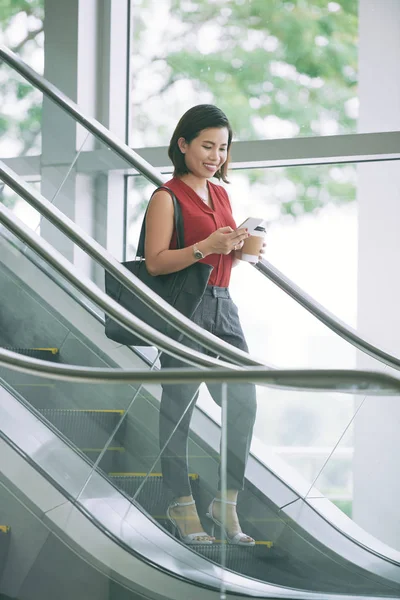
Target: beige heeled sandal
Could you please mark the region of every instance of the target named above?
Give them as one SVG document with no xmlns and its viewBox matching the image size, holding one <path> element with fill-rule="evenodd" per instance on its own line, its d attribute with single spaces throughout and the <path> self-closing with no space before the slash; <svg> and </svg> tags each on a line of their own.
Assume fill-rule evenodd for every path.
<svg viewBox="0 0 400 600">
<path fill-rule="evenodd" d="M 222 524 L 222 523 L 215 518 L 213 512 L 213 506 L 214 502 L 218 502 L 223 503 L 230 505 L 236 506 L 238 503 L 231 501 L 223 500 L 219 498 L 214 498 L 211 502 L 206 516 L 213 522 L 213 526 L 212 535 L 214 535 L 214 524 L 221 528 L 225 533 L 226 538 L 229 544 L 249 547 L 255 545 L 255 540 L 241 531 L 237 532 L 237 533 L 230 536 L 226 528 Z"/>
<path fill-rule="evenodd" d="M 195 501 L 193 500 L 189 502 L 178 503 L 180 502 L 174 502 L 169 505 L 167 511 L 167 516 L 169 520 L 174 527 L 177 534 L 179 538 L 183 543 L 193 545 L 197 544 L 210 545 L 214 542 L 207 533 L 203 531 L 190 534 L 186 535 L 183 535 L 176 521 L 177 520 L 170 515 L 170 510 L 175 507 L 181 507 L 186 506 L 195 505 Z"/>
</svg>

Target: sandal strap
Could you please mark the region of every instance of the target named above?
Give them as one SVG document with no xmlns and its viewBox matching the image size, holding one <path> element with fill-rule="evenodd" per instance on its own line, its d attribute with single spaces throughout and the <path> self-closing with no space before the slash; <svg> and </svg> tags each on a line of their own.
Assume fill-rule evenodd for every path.
<svg viewBox="0 0 400 600">
<path fill-rule="evenodd" d="M 195 505 L 195 501 L 193 500 L 188 502 L 183 502 L 181 503 L 176 501 L 171 503 L 168 508 L 181 507 Z"/>
<path fill-rule="evenodd" d="M 208 536 L 210 535 L 203 531 L 201 532 L 200 532 L 188 534 L 185 536 L 184 537 L 185 540 L 195 540 L 201 538 L 206 538 L 211 539 L 211 536 Z"/>
<path fill-rule="evenodd" d="M 214 498 L 212 502 L 218 502 L 230 505 L 236 506 L 237 504 L 237 502 L 225 500 L 220 498 Z"/>
<path fill-rule="evenodd" d="M 217 519 L 215 517 L 213 513 L 213 505 L 214 501 L 224 502 L 232 505 L 236 505 L 236 502 L 229 501 L 225 501 L 219 498 L 215 498 L 210 502 L 209 510 L 206 516 L 213 521 L 213 523 L 225 531 L 228 543 L 235 545 L 246 546 L 254 546 L 255 542 L 253 538 L 241 531 L 234 533 L 230 536 L 225 526 Z"/>
<path fill-rule="evenodd" d="M 253 542 L 254 542 L 253 538 L 242 532 L 237 533 L 231 537 L 227 536 L 229 539 L 230 543 L 234 544 L 238 544 L 238 542 L 242 541 L 243 543 L 246 539 L 245 543 L 249 545 Z M 247 541 L 247 540 L 251 540 L 252 541 Z"/>
</svg>

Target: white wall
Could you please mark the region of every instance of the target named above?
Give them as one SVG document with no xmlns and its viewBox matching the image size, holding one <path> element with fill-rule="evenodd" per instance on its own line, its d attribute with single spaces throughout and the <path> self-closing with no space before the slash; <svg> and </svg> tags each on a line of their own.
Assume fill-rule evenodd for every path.
<svg viewBox="0 0 400 600">
<path fill-rule="evenodd" d="M 398 162 L 362 164 L 358 167 L 359 243 L 358 296 L 358 328 L 361 333 L 394 355 L 400 356 L 400 283 L 398 275 L 398 266 L 400 254 L 400 175 Z M 398 503 L 400 495 L 399 461 L 400 449 L 400 398 L 366 398 L 356 420 L 355 432 L 354 485 L 354 518 L 359 525 L 391 546 L 400 549 L 400 523 Z M 360 106 L 359 133 L 400 130 L 400 0 L 360 0 L 359 88 Z M 359 356 L 358 367 L 383 370 L 389 374 L 391 370 L 366 357 Z"/>
</svg>

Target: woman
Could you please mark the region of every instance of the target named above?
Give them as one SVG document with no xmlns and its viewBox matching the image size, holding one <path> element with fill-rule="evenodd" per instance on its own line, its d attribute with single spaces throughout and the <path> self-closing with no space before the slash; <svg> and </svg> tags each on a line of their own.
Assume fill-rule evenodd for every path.
<svg viewBox="0 0 400 600">
<path fill-rule="evenodd" d="M 239 320 L 237 309 L 230 297 L 228 288 L 232 266 L 240 259 L 240 249 L 249 233 L 244 229 L 236 229 L 228 196 L 224 188 L 209 181 L 212 176 L 227 183 L 228 158 L 232 139 L 232 132 L 228 119 L 222 111 L 213 105 L 198 105 L 186 112 L 178 123 L 169 145 L 169 156 L 175 168 L 173 178 L 165 184 L 176 195 L 182 210 L 186 248 L 176 250 L 173 228 L 173 206 L 170 194 L 160 188 L 152 197 L 146 219 L 145 255 L 147 268 L 152 275 L 159 275 L 179 271 L 200 260 L 213 266 L 206 292 L 192 318 L 194 322 L 229 343 L 244 351 L 248 349 Z M 198 385 L 163 385 L 160 413 L 160 447 L 166 445 L 161 458 L 163 480 L 176 499 L 168 508 L 168 516 L 183 542 L 193 544 L 211 544 L 214 539 L 203 531 L 192 495 L 188 474 L 187 446 L 190 421 L 197 395 Z M 216 525 L 221 525 L 222 502 L 226 502 L 226 535 L 229 543 L 247 546 L 254 545 L 254 540 L 241 531 L 236 511 L 237 492 L 243 488 L 245 470 L 256 412 L 256 397 L 254 384 L 237 384 L 228 386 L 227 499 L 222 501 L 220 494 L 211 502 L 207 515 Z M 162 354 L 161 361 L 162 368 L 171 368 L 186 365 L 174 358 Z M 215 401 L 221 406 L 221 385 L 209 384 L 208 388 Z M 189 340 L 188 346 L 201 350 L 200 345 Z M 177 424 L 185 412 L 184 417 L 176 429 Z"/>
</svg>

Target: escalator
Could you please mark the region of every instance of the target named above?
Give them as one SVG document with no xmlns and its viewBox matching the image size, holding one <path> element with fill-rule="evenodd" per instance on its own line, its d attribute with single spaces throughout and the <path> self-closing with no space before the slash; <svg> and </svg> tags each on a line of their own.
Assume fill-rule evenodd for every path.
<svg viewBox="0 0 400 600">
<path fill-rule="evenodd" d="M 304 502 L 304 482 L 283 476 L 254 455 L 249 460 L 246 488 L 239 507 L 243 529 L 260 542 L 253 548 L 243 549 L 219 544 L 198 549 L 185 547 L 172 536 L 164 516 L 168 500 L 159 475 L 157 426 L 160 390 L 158 385 L 115 381 L 105 385 L 34 375 L 2 366 L 1 515 L 3 553 L 9 552 L 4 567 L 1 591 L 9 597 L 42 598 L 64 593 L 66 597 L 85 597 L 134 598 L 138 597 L 193 598 L 216 597 L 222 579 L 229 595 L 264 597 L 319 598 L 344 594 L 354 597 L 397 597 L 400 590 L 400 555 L 362 532 L 316 491 Z M 136 349 L 123 348 L 104 338 L 102 313 L 82 291 L 77 292 L 71 282 L 6 228 L 1 231 L 0 344 L 25 356 L 47 360 L 54 365 L 79 365 L 90 368 L 109 367 L 156 369 L 155 359 Z M 215 487 L 220 426 L 198 407 L 194 414 L 189 451 L 193 468 L 192 481 L 199 512 L 204 514 Z M 387 393 L 399 393 L 396 380 L 358 376 L 347 389 L 353 392 L 372 389 Z M 332 389 L 342 389 L 338 377 L 331 379 Z M 308 387 L 298 374 L 298 387 Z M 218 566 L 225 560 L 225 572 Z M 249 358 L 247 365 L 258 363 Z"/>
<path fill-rule="evenodd" d="M 152 389 L 126 384 L 101 385 L 61 381 L 3 368 L 2 373 L 2 521 L 11 527 L 11 535 L 36 540 L 37 519 L 46 530 L 45 544 L 23 569 L 17 597 L 27 597 L 25 590 L 36 589 L 43 580 L 43 569 L 62 579 L 69 576 L 69 568 L 61 576 L 51 560 L 59 562 L 60 551 L 66 564 L 77 559 L 77 554 L 91 557 L 88 564 L 101 560 L 92 547 L 81 547 L 80 530 L 84 531 L 86 544 L 99 537 L 93 533 L 97 526 L 107 539 L 117 540 L 132 552 L 168 571 L 172 569 L 171 561 L 180 564 L 177 574 L 185 579 L 195 577 L 196 583 L 212 587 L 218 586 L 221 546 L 188 549 L 172 537 L 165 519 L 166 497 L 155 468 L 135 502 L 130 501 L 157 456 L 157 396 Z M 299 491 L 282 480 L 253 455 L 249 460 L 247 482 L 239 510 L 244 528 L 261 543 L 250 549 L 228 547 L 226 559 L 228 589 L 262 597 L 303 597 L 304 590 L 321 594 L 349 594 L 356 596 L 396 597 L 399 591 L 397 554 L 384 546 L 374 553 L 338 529 L 338 522 L 331 523 L 309 502 L 300 507 Z M 89 366 L 119 365 L 107 339 L 96 348 L 93 342 L 97 329 L 102 327 L 98 315 L 57 285 L 58 275 L 43 265 L 18 242 L 3 232 L 1 273 L 3 345 L 25 348 L 24 354 L 43 359 Z M 209 486 L 210 473 L 216 472 L 219 426 L 198 409 L 194 417 L 189 451 L 195 471 L 192 476 L 198 506 L 203 515 L 211 494 Z M 21 551 L 17 544 L 13 553 L 12 545 L 2 582 L 11 593 L 17 584 L 15 562 Z M 107 583 L 109 597 L 119 598 L 118 583 L 122 574 L 114 573 L 113 592 Z M 21 514 L 24 510 L 35 517 L 30 530 Z M 63 583 L 69 591 L 81 579 Z M 361 534 L 353 524 L 351 533 L 355 539 Z M 140 366 L 140 358 L 124 347 L 123 354 L 131 353 Z M 14 315 L 24 315 L 24 324 Z M 86 329 L 76 325 L 85 322 Z"/>
</svg>

